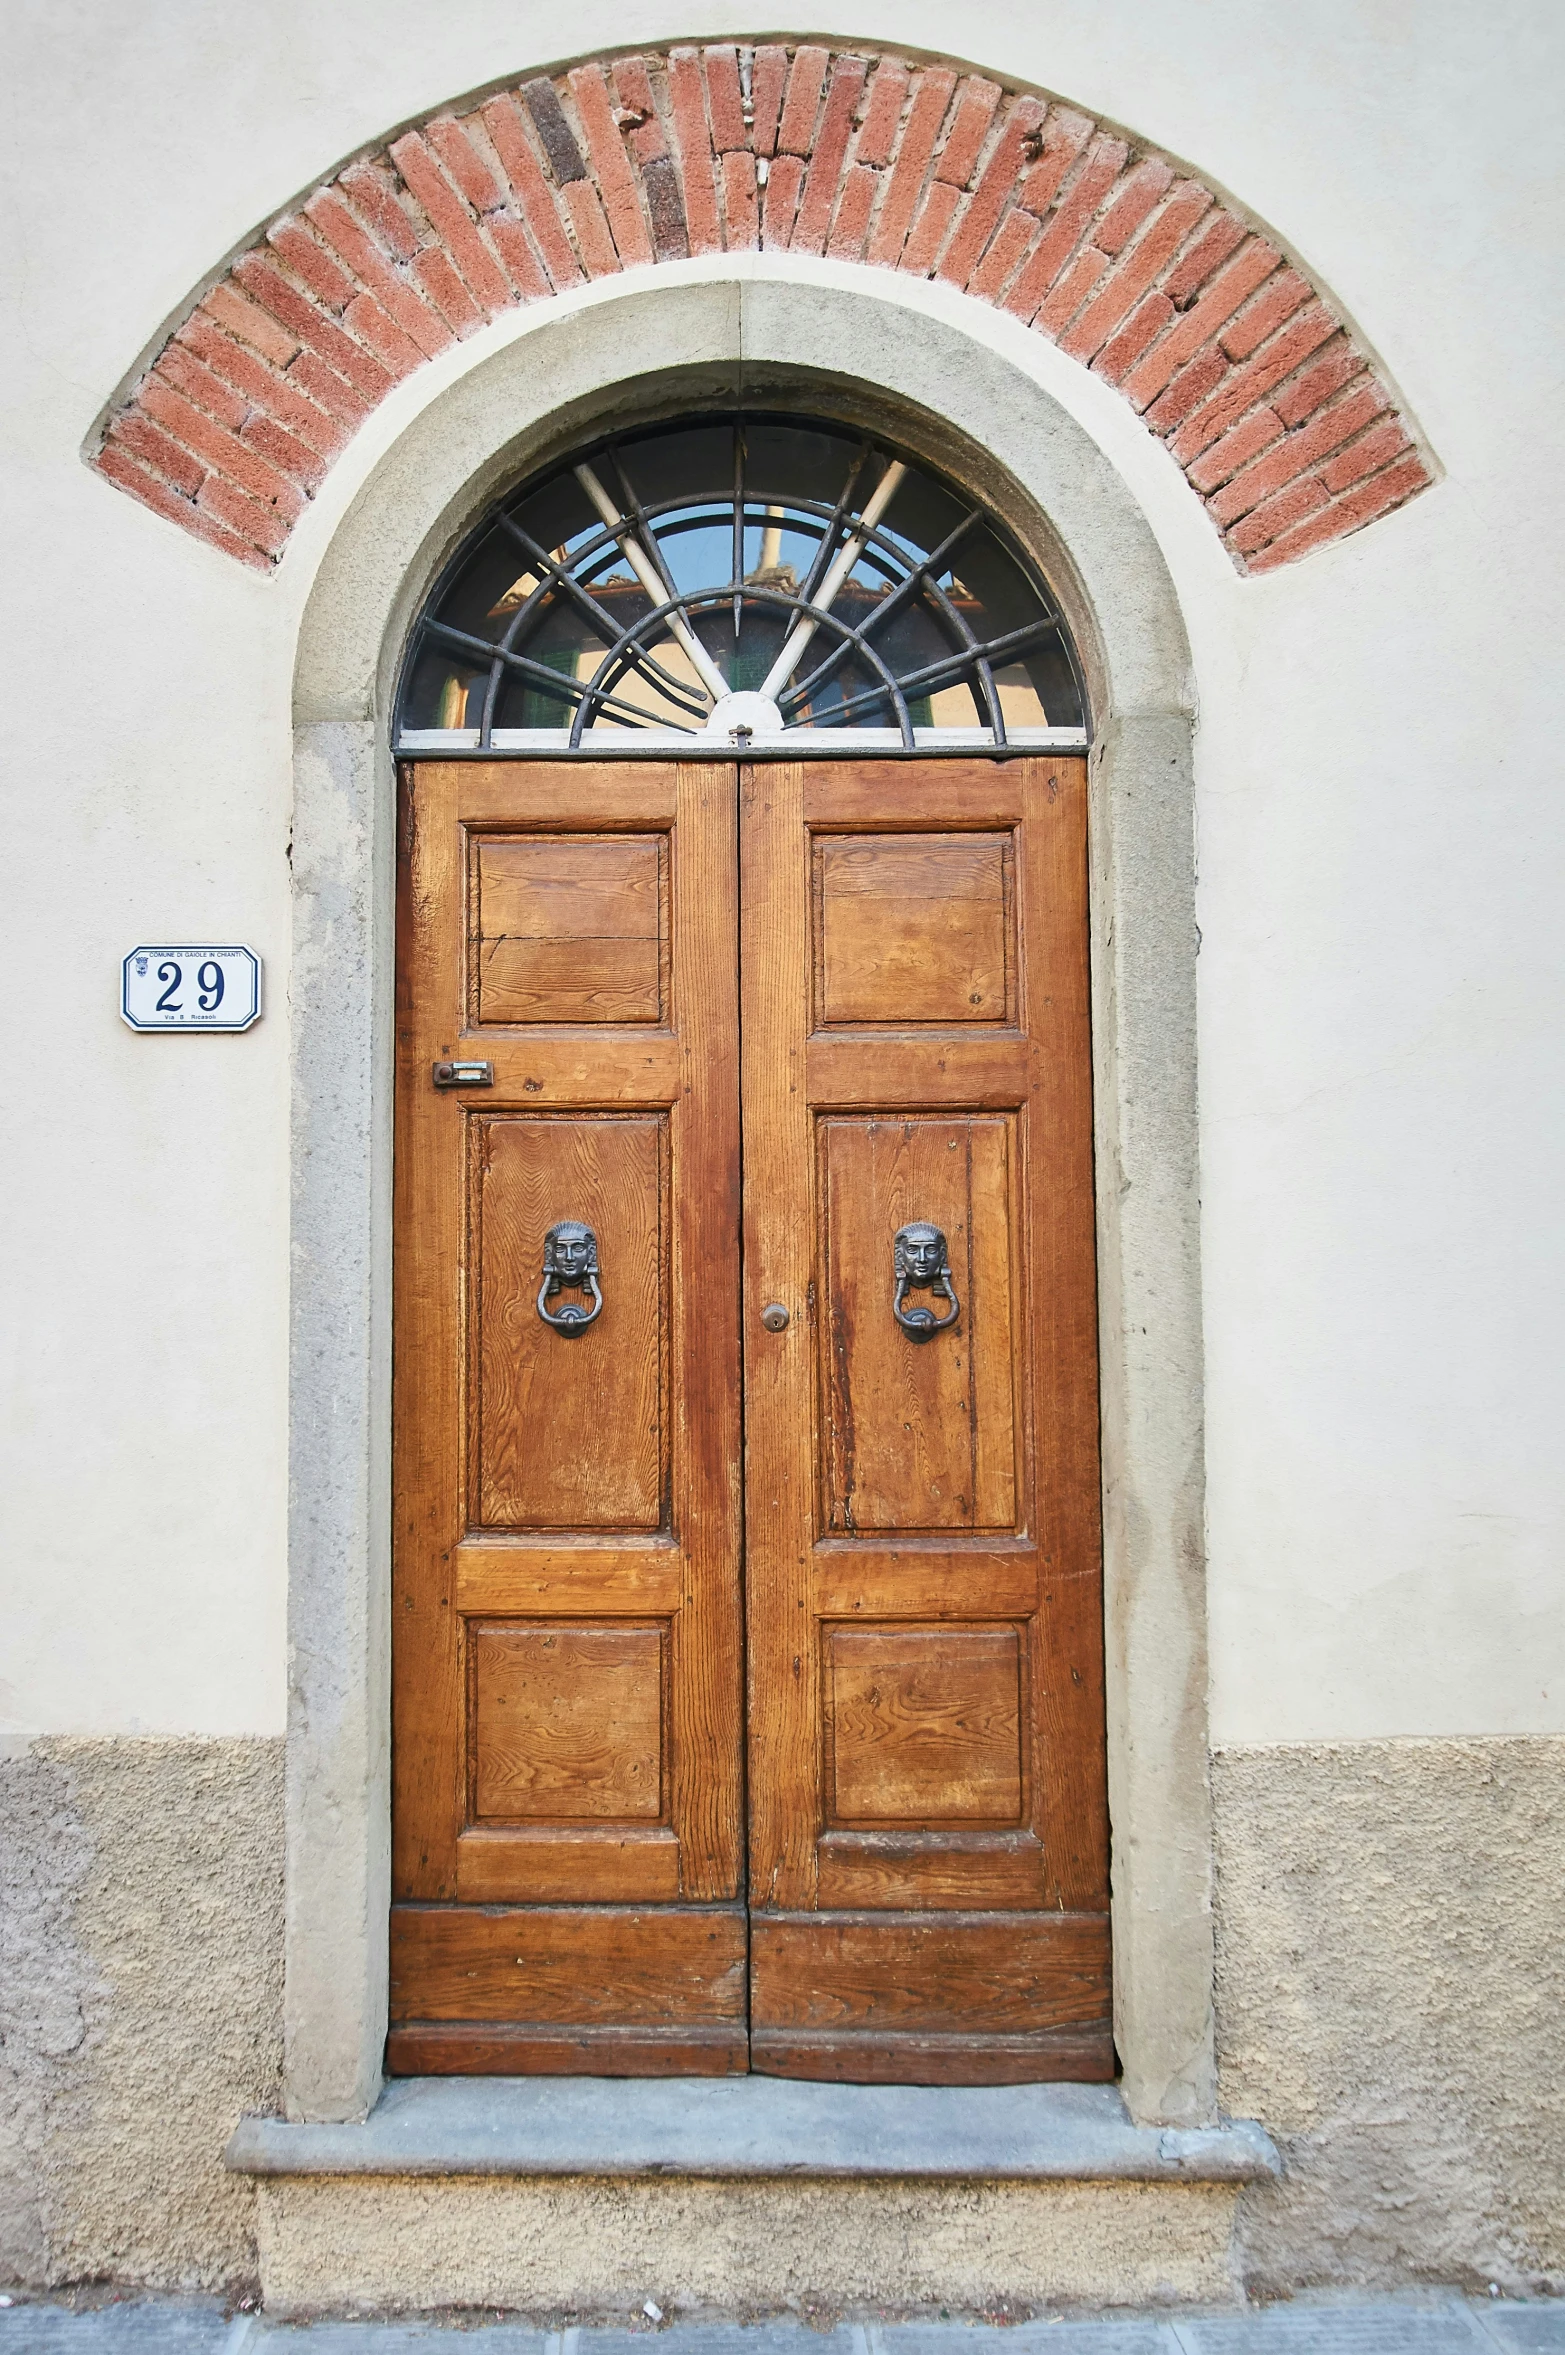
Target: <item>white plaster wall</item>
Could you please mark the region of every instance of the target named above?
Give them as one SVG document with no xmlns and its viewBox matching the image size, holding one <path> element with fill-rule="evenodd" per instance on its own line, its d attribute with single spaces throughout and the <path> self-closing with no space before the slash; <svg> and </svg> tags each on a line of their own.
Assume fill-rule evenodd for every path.
<svg viewBox="0 0 1565 2355">
<path fill-rule="evenodd" d="M 1278 575 L 1240 582 L 1169 459 L 1106 388 L 988 314 L 1120 464 L 1163 543 L 1189 622 L 1200 700 L 1202 1088 L 1214 1738 L 1229 1744 L 1549 1730 L 1565 1725 L 1561 1556 L 1565 818 L 1555 753 L 1560 571 L 1558 139 L 1565 19 L 1545 0 L 1472 11 L 1455 0 L 1320 0 L 1306 13 L 1255 0 L 1060 0 L 1055 6 L 832 0 L 799 30 L 943 50 L 1065 94 L 1188 159 L 1270 223 L 1332 290 L 1396 379 L 1448 476 L 1407 511 Z M 9 1732 L 276 1732 L 283 1722 L 289 695 L 293 634 L 333 516 L 438 373 L 403 388 L 344 459 L 275 581 L 259 581 L 160 522 L 83 469 L 81 440 L 125 369 L 253 225 L 355 147 L 436 103 L 557 57 L 558 13 L 498 0 L 158 5 L 56 4 L 7 11 L 6 451 L 6 1293 L 11 1341 L 0 1720 Z M 267 960 L 268 1017 L 243 1040 L 136 1039 L 116 1017 L 117 960 L 141 938 L 248 938 Z M 570 50 L 757 30 L 733 0 L 630 0 L 573 14 Z"/>
</svg>

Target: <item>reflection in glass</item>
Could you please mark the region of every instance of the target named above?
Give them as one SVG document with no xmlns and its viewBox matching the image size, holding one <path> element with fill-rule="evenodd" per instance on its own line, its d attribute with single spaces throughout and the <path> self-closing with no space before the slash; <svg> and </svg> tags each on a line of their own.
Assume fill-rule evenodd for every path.
<svg viewBox="0 0 1565 2355">
<path fill-rule="evenodd" d="M 892 730 L 910 747 L 917 731 L 962 731 L 999 745 L 1041 730 L 1085 726 L 1078 664 L 1056 607 L 1035 571 L 1000 526 L 959 491 L 882 443 L 841 426 L 754 415 L 675 422 L 604 442 L 510 494 L 453 559 L 418 623 L 401 689 L 400 732 L 465 731 L 480 746 L 516 731 L 556 733 L 576 745 L 634 731 L 762 739 L 793 730 Z"/>
</svg>

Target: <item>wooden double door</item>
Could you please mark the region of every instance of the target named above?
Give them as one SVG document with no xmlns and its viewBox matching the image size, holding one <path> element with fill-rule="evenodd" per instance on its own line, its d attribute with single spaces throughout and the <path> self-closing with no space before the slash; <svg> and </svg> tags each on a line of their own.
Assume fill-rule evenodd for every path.
<svg viewBox="0 0 1565 2355">
<path fill-rule="evenodd" d="M 433 763 L 401 779 L 394 1405 L 394 1879 L 389 2066 L 395 2072 L 729 2073 L 968 2083 L 1111 2075 L 1083 760 L 1031 757 L 938 761 Z"/>
</svg>

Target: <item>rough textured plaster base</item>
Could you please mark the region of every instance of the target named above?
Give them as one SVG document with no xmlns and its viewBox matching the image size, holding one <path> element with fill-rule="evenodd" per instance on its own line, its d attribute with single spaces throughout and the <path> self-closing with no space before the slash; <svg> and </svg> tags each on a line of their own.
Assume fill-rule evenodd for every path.
<svg viewBox="0 0 1565 2355">
<path fill-rule="evenodd" d="M 221 2166 L 222 2142 L 243 2110 L 274 2106 L 280 2070 L 282 1901 L 282 1742 L 264 1740 L 49 1741 L 0 1766 L 0 2279 L 43 2287 L 100 2276 L 171 2287 L 216 2287 L 254 2273 L 253 2190 Z"/>
<path fill-rule="evenodd" d="M 1233 2244 L 1235 2272 L 1253 2292 L 1420 2277 L 1523 2288 L 1565 2285 L 1565 1988 L 1558 1870 L 1565 1806 L 1565 1740 L 1513 1738 L 1223 1750 L 1213 1764 L 1218 1836 L 1219 2030 L 1225 2108 L 1262 2117 L 1285 2147 L 1287 2178 L 1242 2194 Z M 106 2277 L 170 2286 L 219 2285 L 253 2270 L 254 2193 L 221 2167 L 221 2147 L 241 2111 L 277 2107 L 281 1987 L 281 1757 L 274 1741 L 52 1741 L 0 1767 L 0 2276 L 37 2285 Z M 649 2294 L 744 2306 L 796 2297 L 934 2302 L 1225 2295 L 1231 2193 L 1178 2188 L 755 2183 L 414 2183 L 395 2181 L 279 2185 L 264 2195 L 263 2264 L 278 2299 L 434 2302 L 473 2294 L 535 2305 L 636 2303 Z"/>
<path fill-rule="evenodd" d="M 1389 2284 L 1410 2276 L 1516 2289 L 1565 2287 L 1565 1920 L 1559 1861 L 1565 1853 L 1565 1740 L 1543 1737 L 1222 1750 L 1214 1761 L 1219 1891 L 1218 2047 L 1224 2107 L 1263 2118 L 1285 2153 L 1284 2181 L 1247 2190 L 1241 2201 L 1236 2262 L 1249 2288 L 1262 2293 L 1313 2284 Z"/>
<path fill-rule="evenodd" d="M 653 2295 L 659 2302 L 731 2309 L 781 2306 L 788 2298 L 841 2306 L 870 2301 L 980 2307 L 997 2299 L 1120 2302 L 1226 2298 L 1232 2289 L 1228 2258 L 1235 2193 L 1227 2187 L 858 2184 L 774 2182 L 382 2180 L 272 2181 L 259 2189 L 259 2232 L 264 2303 L 278 2314 L 358 2306 L 414 2309 L 469 2305 L 621 2310 Z"/>
</svg>

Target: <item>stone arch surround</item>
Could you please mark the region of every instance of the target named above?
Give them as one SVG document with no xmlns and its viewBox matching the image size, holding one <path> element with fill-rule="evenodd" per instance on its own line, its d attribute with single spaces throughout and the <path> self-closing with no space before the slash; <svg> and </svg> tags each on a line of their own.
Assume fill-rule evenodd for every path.
<svg viewBox="0 0 1565 2355">
<path fill-rule="evenodd" d="M 408 623 L 444 554 L 536 453 L 565 448 L 650 381 L 670 393 L 779 379 L 897 423 L 914 447 L 1005 508 L 1049 562 L 1093 679 L 1091 914 L 1110 1799 L 1114 1846 L 1115 2029 L 1126 2099 L 1139 2121 L 1194 2125 L 1215 2115 L 1195 1034 L 1196 958 L 1191 654 L 1172 576 L 1132 489 L 1069 410 L 989 313 L 890 276 L 761 254 L 610 279 L 583 301 L 536 305 L 438 364 L 387 411 L 392 431 L 349 497 L 324 496 L 306 534 L 315 565 L 295 648 L 289 1012 L 292 1074 L 289 1613 L 287 2108 L 296 2118 L 358 2118 L 377 2097 L 386 2014 L 389 1841 L 391 1052 L 396 798 L 388 706 Z"/>
<path fill-rule="evenodd" d="M 1114 385 L 1174 455 L 1241 571 L 1272 570 L 1391 511 L 1434 479 L 1409 419 L 1330 301 L 1269 236 L 1175 161 L 1064 104 L 937 61 L 803 44 L 683 46 L 586 62 L 440 111 L 348 164 L 256 236 L 174 330 L 106 422 L 91 464 L 150 508 L 252 568 L 270 570 L 338 454 L 393 386 L 496 316 L 588 282 L 709 253 L 784 249 L 940 281 L 1015 318 Z"/>
</svg>

